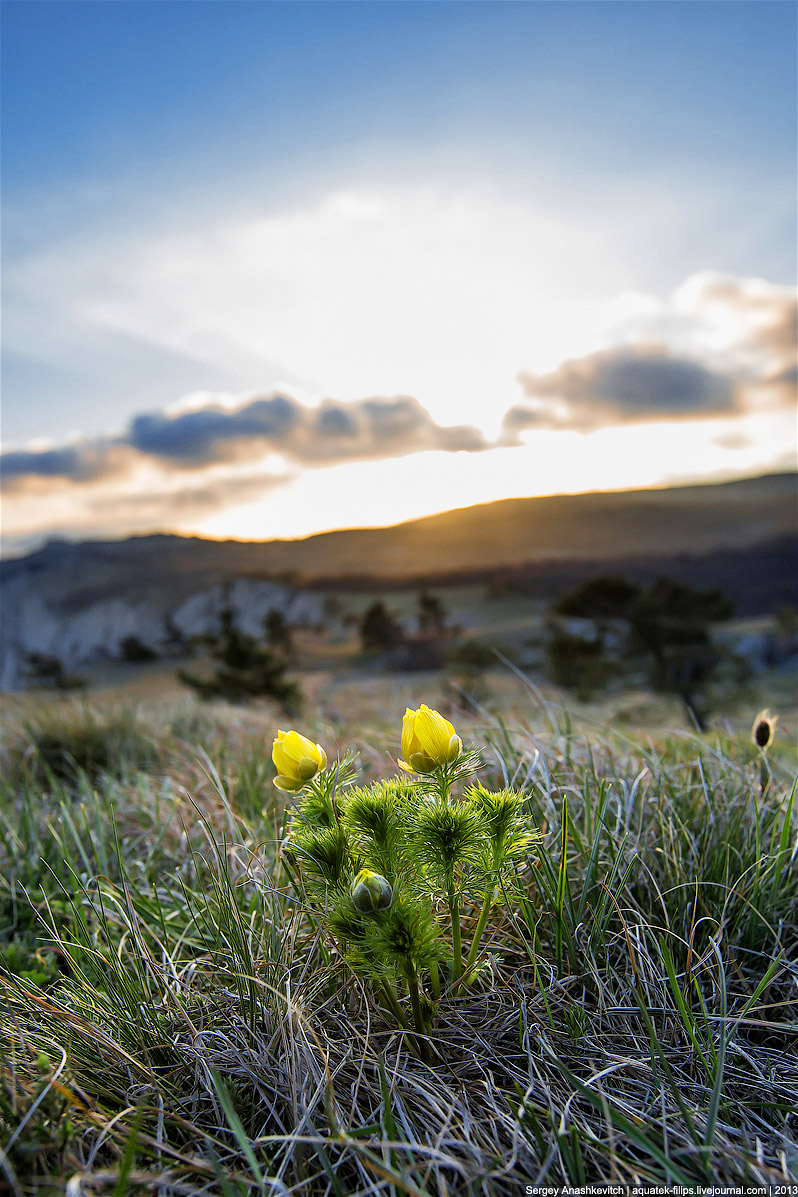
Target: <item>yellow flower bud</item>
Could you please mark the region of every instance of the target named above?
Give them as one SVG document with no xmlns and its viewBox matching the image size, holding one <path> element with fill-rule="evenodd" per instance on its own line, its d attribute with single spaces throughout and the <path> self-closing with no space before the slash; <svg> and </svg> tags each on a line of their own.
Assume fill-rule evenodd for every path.
<svg viewBox="0 0 798 1197">
<path fill-rule="evenodd" d="M 278 789 L 290 792 L 299 790 L 327 765 L 327 757 L 323 748 L 295 731 L 286 732 L 279 730 L 273 745 L 272 758 L 278 773 L 273 782 Z"/>
<path fill-rule="evenodd" d="M 351 896 L 353 904 L 359 912 L 367 914 L 387 909 L 391 904 L 393 897 L 392 887 L 385 877 L 364 867 L 357 875 L 351 889 Z"/>
<path fill-rule="evenodd" d="M 407 708 L 403 720 L 401 742 L 402 759 L 397 762 L 404 771 L 419 773 L 430 773 L 438 766 L 454 762 L 463 752 L 462 740 L 455 732 L 454 726 L 439 713 L 423 705 L 415 712 Z"/>
<path fill-rule="evenodd" d="M 752 738 L 755 744 L 761 749 L 767 748 L 773 739 L 778 719 L 778 715 L 773 715 L 769 709 L 764 709 L 757 714 L 752 727 Z"/>
</svg>

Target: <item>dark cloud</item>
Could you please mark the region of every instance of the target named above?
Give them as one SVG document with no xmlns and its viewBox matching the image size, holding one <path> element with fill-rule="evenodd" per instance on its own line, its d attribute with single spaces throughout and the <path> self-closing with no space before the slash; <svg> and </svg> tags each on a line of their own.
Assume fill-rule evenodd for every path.
<svg viewBox="0 0 798 1197">
<path fill-rule="evenodd" d="M 301 466 L 361 459 L 390 457 L 426 449 L 475 452 L 489 447 L 477 429 L 469 426 L 442 427 L 434 422 L 427 411 L 412 397 L 370 398 L 347 404 L 329 400 L 314 409 L 282 395 L 257 398 L 234 410 L 211 404 L 200 409 L 175 413 L 144 413 L 136 416 L 122 436 L 39 451 L 23 450 L 0 454 L 0 477 L 7 486 L 29 478 L 61 478 L 85 483 L 146 457 L 183 470 L 229 461 L 255 461 L 271 449 Z"/>
<path fill-rule="evenodd" d="M 518 377 L 530 402 L 510 409 L 505 419 L 505 428 L 509 432 L 533 425 L 555 427 L 584 427 L 654 418 L 729 413 L 737 408 L 736 386 L 733 379 L 689 358 L 672 354 L 662 345 L 635 345 L 616 347 L 565 362 L 552 373 L 537 375 L 527 372 Z"/>
<path fill-rule="evenodd" d="M 113 442 L 99 440 L 91 443 L 82 442 L 44 450 L 28 450 L 10 451 L 0 454 L 0 482 L 3 486 L 12 485 L 19 480 L 32 476 L 43 478 L 66 478 L 79 483 L 92 481 L 106 474 L 119 465 L 121 456 Z"/>
<path fill-rule="evenodd" d="M 214 461 L 224 456 L 224 445 L 243 440 L 281 440 L 301 418 L 302 407 L 294 401 L 278 395 L 267 399 L 258 399 L 237 410 L 228 410 L 218 407 L 208 407 L 171 416 L 163 413 L 149 413 L 134 417 L 127 438 L 132 447 L 144 454 L 198 464 Z"/>
<path fill-rule="evenodd" d="M 317 418 L 317 427 L 321 435 L 325 437 L 337 437 L 341 438 L 352 437 L 356 436 L 356 422 L 352 413 L 348 411 L 340 404 L 327 403 L 321 409 Z"/>
<path fill-rule="evenodd" d="M 84 471 L 80 453 L 72 446 L 39 451 L 13 451 L 2 454 L 0 461 L 3 479 L 8 480 L 32 473 L 45 477 L 68 476 L 85 478 L 89 475 Z"/>
<path fill-rule="evenodd" d="M 412 397 L 401 396 L 393 398 L 369 398 L 349 404 L 327 401 L 316 411 L 303 410 L 307 417 L 295 426 L 280 447 L 282 451 L 303 463 L 361 458 L 377 458 L 428 449 L 477 452 L 488 447 L 481 433 L 471 426 L 440 426 L 433 421 L 427 411 Z"/>
</svg>

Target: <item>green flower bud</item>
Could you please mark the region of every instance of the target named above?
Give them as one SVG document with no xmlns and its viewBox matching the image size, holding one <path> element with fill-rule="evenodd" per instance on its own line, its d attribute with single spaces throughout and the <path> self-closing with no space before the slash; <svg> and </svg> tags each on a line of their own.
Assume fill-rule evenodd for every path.
<svg viewBox="0 0 798 1197">
<path fill-rule="evenodd" d="M 369 914 L 388 909 L 393 901 L 393 891 L 391 885 L 385 877 L 364 867 L 357 875 L 351 889 L 351 896 L 353 904 L 360 913 Z"/>
</svg>

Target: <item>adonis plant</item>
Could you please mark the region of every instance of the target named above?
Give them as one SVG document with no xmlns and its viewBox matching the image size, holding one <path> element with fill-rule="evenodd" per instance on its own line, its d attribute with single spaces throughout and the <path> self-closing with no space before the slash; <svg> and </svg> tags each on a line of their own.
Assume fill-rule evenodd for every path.
<svg viewBox="0 0 798 1197">
<path fill-rule="evenodd" d="M 415 1050 L 426 1059 L 430 1055 L 426 1036 L 442 996 L 454 996 L 475 982 L 479 970 L 480 944 L 493 906 L 512 901 L 517 865 L 540 837 L 526 815 L 524 795 L 508 789 L 494 792 L 468 782 L 480 763 L 478 752 L 466 751 L 451 722 L 424 705 L 405 714 L 401 734 L 400 775 L 365 787 L 357 787 L 352 755 L 330 766 L 323 748 L 295 731 L 279 732 L 273 747 L 276 787 L 296 795 L 287 833 L 285 855 L 292 878 L 353 969 L 370 983 L 379 1001 L 412 1036 Z"/>
</svg>

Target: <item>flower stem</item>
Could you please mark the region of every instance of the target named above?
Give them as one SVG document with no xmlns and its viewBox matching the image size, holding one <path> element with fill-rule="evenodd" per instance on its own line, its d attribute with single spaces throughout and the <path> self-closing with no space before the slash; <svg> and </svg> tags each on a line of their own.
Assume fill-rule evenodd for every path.
<svg viewBox="0 0 798 1197">
<path fill-rule="evenodd" d="M 445 804 L 448 802 L 450 786 L 448 781 L 442 768 L 440 768 L 437 774 L 437 782 L 438 796 L 441 803 Z"/>
<path fill-rule="evenodd" d="M 440 998 L 440 982 L 437 961 L 433 960 L 430 963 L 430 979 L 433 999 L 437 1002 Z"/>
<path fill-rule="evenodd" d="M 387 979 L 379 983 L 379 988 L 388 1006 L 402 1029 L 409 1030 L 409 1025 L 399 1004 L 398 999 L 391 983 Z"/>
<path fill-rule="evenodd" d="M 491 886 L 485 897 L 469 953 L 467 958 L 461 983 L 468 984 L 469 974 L 477 956 L 479 947 L 493 901 L 493 887 Z M 456 994 L 459 985 L 453 990 Z"/>
<path fill-rule="evenodd" d="M 425 1029 L 415 969 L 412 962 L 408 961 L 405 970 L 416 1031 L 415 1039 L 420 1055 L 426 1063 L 430 1062 L 429 1050 L 425 1037 Z"/>
<path fill-rule="evenodd" d="M 447 879 L 448 903 L 451 918 L 453 958 L 452 975 L 452 981 L 455 985 L 456 993 L 456 984 L 459 980 L 462 972 L 462 953 L 460 919 L 459 907 L 455 890 L 453 874 Z"/>
</svg>

